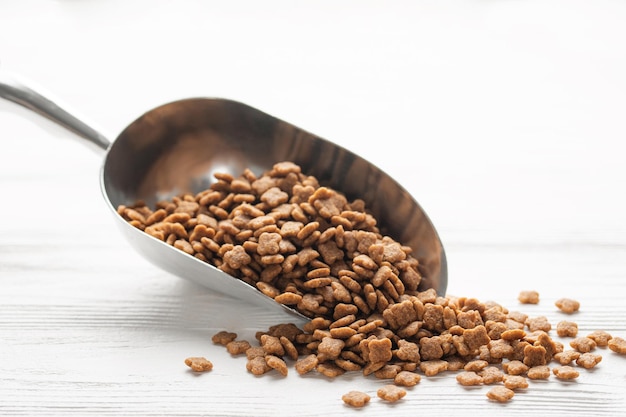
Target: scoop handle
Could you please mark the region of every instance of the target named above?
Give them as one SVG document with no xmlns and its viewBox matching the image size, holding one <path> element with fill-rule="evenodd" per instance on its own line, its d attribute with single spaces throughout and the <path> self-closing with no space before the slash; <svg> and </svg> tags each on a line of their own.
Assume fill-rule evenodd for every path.
<svg viewBox="0 0 626 417">
<path fill-rule="evenodd" d="M 0 70 L 0 97 L 22 106 L 62 126 L 95 145 L 101 150 L 107 150 L 111 142 L 102 134 L 75 116 L 53 101 L 42 94 L 34 90 L 18 79 L 18 77 Z"/>
</svg>

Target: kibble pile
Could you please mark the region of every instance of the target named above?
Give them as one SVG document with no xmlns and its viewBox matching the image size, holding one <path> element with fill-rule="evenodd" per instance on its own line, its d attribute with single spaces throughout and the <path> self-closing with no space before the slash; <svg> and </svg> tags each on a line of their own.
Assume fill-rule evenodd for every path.
<svg viewBox="0 0 626 417">
<path fill-rule="evenodd" d="M 494 385 L 486 397 L 502 402 L 512 399 L 516 391 L 528 387 L 527 379 L 548 379 L 552 374 L 558 379 L 575 379 L 580 369 L 591 369 L 603 358 L 592 351 L 598 346 L 606 346 L 620 354 L 626 354 L 626 341 L 599 330 L 581 337 L 575 322 L 561 321 L 556 326 L 558 336 L 572 338 L 569 348 L 549 336 L 553 326 L 546 317 L 530 317 L 497 304 L 466 297 L 440 296 L 432 289 L 420 289 L 419 261 L 411 255 L 411 249 L 381 233 L 374 218 L 361 200 L 349 201 L 339 192 L 319 185 L 317 179 L 302 173 L 300 167 L 290 162 L 281 162 L 258 178 L 248 169 L 238 178 L 225 174 L 216 174 L 217 181 L 210 188 L 195 195 L 187 194 L 159 203 L 153 210 L 142 203 L 118 207 L 118 213 L 137 228 L 248 283 L 279 302 L 293 307 L 312 320 L 301 328 L 290 323 L 277 325 L 257 334 L 256 343 L 237 339 L 237 334 L 224 330 L 214 335 L 213 342 L 224 346 L 233 355 L 246 355 L 248 372 L 259 375 L 274 371 L 286 376 L 291 362 L 299 375 L 314 372 L 333 378 L 346 372 L 358 372 L 392 382 L 381 387 L 376 394 L 382 401 L 395 402 L 406 396 L 405 388 L 419 384 L 422 375 L 433 376 L 445 371 L 458 371 L 456 378 L 461 385 Z M 341 398 L 347 405 L 361 407 L 369 403 L 370 395 L 352 390 Z M 214 365 L 203 357 L 190 357 L 184 361 L 194 372 L 210 371 Z M 576 300 L 560 299 L 555 306 L 565 313 L 573 313 L 581 307 Z M 539 303 L 539 294 L 533 290 L 519 293 L 520 303 Z"/>
</svg>

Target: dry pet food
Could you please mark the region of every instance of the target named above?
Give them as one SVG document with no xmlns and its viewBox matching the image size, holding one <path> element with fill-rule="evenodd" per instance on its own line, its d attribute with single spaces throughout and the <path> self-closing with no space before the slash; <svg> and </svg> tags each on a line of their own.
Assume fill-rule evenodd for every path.
<svg viewBox="0 0 626 417">
<path fill-rule="evenodd" d="M 386 385 L 377 390 L 377 395 L 378 397 L 388 402 L 395 402 L 403 398 L 406 394 L 406 390 L 395 385 Z"/>
<path fill-rule="evenodd" d="M 608 341 L 608 347 L 613 351 L 620 354 L 626 354 L 626 340 L 620 337 L 614 337 Z"/>
<path fill-rule="evenodd" d="M 458 383 L 464 386 L 473 386 L 482 384 L 483 378 L 475 372 L 471 371 L 464 371 L 456 375 L 456 379 Z"/>
<path fill-rule="evenodd" d="M 117 212 L 131 224 L 147 233 L 240 279 L 277 301 L 292 306 L 305 316 L 336 320 L 352 313 L 365 317 L 376 312 L 381 313 L 391 304 L 395 304 L 406 294 L 415 293 L 421 281 L 418 260 L 412 256 L 410 248 L 381 233 L 376 220 L 367 210 L 362 200 L 348 201 L 343 194 L 319 184 L 317 179 L 302 173 L 299 166 L 290 162 L 280 162 L 260 177 L 247 169 L 237 178 L 225 173 L 215 174 L 217 181 L 208 189 L 195 194 L 184 194 L 167 201 L 158 202 L 153 209 L 140 202 L 132 206 L 119 206 Z"/>
<path fill-rule="evenodd" d="M 560 298 L 562 299 L 558 299 L 555 303 L 556 307 L 563 312 L 569 314 L 571 314 L 579 310 L 580 306 L 579 302 L 575 300 L 567 298 Z"/>
<path fill-rule="evenodd" d="M 357 391 L 350 391 L 342 396 L 342 400 L 343 400 L 345 404 L 355 407 L 359 408 L 364 406 L 369 403 L 370 399 L 369 395 L 363 392 Z"/>
<path fill-rule="evenodd" d="M 496 386 L 488 391 L 486 395 L 489 399 L 494 401 L 501 402 L 506 402 L 512 399 L 515 395 L 514 391 L 510 389 L 503 386 Z"/>
<path fill-rule="evenodd" d="M 236 333 L 221 331 L 212 336 L 213 343 L 224 346 L 233 356 L 246 355 L 246 369 L 256 377 L 270 372 L 287 377 L 290 363 L 301 376 L 312 372 L 332 379 L 351 371 L 389 381 L 377 391 L 377 397 L 386 402 L 396 402 L 408 394 L 404 388 L 419 384 L 422 375 L 429 377 L 459 371 L 455 379 L 463 386 L 492 385 L 486 396 L 493 401 L 504 402 L 511 400 L 515 390 L 528 388 L 528 379 L 547 379 L 551 377 L 550 363 L 559 363 L 551 370 L 557 379 L 576 379 L 579 370 L 594 368 L 603 357 L 590 352 L 598 346 L 606 346 L 618 353 L 626 353 L 626 341 L 602 331 L 593 332 L 587 337 L 577 337 L 578 325 L 572 321 L 560 321 L 556 327 L 557 336 L 574 338 L 568 343 L 573 349 L 565 351 L 563 344 L 551 337 L 552 325 L 546 316 L 530 317 L 526 314 L 509 310 L 500 304 L 467 297 L 441 296 L 433 289 L 421 288 L 420 261 L 412 255 L 412 249 L 384 234 L 361 200 L 348 201 L 343 194 L 320 185 L 317 179 L 302 173 L 299 165 L 282 161 L 259 177 L 247 169 L 238 177 L 223 173 L 214 174 L 217 180 L 209 189 L 195 194 L 181 195 L 150 208 L 141 203 L 118 207 L 118 213 L 137 228 L 247 283 L 278 302 L 293 307 L 312 320 L 300 328 L 290 323 L 278 324 L 256 334 L 257 345 L 238 339 Z M 351 391 L 341 397 L 346 405 L 361 408 L 371 400 L 369 395 L 359 391 Z M 555 303 L 561 312 L 573 313 L 579 310 L 580 302 L 563 297 Z M 184 362 L 194 370 L 211 370 L 212 364 L 204 358 L 189 358 Z M 538 291 L 521 291 L 517 299 L 523 304 L 539 304 Z"/>
<path fill-rule="evenodd" d="M 185 364 L 190 367 L 193 371 L 198 372 L 204 372 L 209 371 L 213 369 L 213 365 L 210 361 L 203 357 L 190 357 L 185 359 Z"/>
<path fill-rule="evenodd" d="M 533 290 L 528 290 L 530 291 L 521 291 L 518 296 L 518 299 L 520 303 L 525 304 L 538 304 L 539 302 L 539 294 L 538 292 Z"/>
<path fill-rule="evenodd" d="M 577 323 L 568 321 L 562 321 L 557 324 L 557 332 L 558 336 L 563 337 L 576 337 L 578 333 L 578 327 Z"/>
<path fill-rule="evenodd" d="M 577 378 L 579 376 L 579 372 L 574 368 L 573 367 L 568 365 L 563 365 L 565 366 L 559 366 L 554 368 L 553 371 L 554 374 L 557 378 L 565 380 L 569 380 Z"/>
</svg>

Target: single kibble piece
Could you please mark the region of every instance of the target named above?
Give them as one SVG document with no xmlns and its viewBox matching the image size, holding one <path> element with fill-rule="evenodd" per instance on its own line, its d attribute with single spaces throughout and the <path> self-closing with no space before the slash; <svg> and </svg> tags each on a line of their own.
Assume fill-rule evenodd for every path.
<svg viewBox="0 0 626 417">
<path fill-rule="evenodd" d="M 575 350 L 569 350 L 561 352 L 555 354 L 554 359 L 555 359 L 562 365 L 568 365 L 572 362 L 576 360 L 580 357 L 581 353 Z"/>
<path fill-rule="evenodd" d="M 204 357 L 190 357 L 185 359 L 185 364 L 190 367 L 193 371 L 198 372 L 205 372 L 209 371 L 213 369 L 213 363 L 208 360 Z"/>
<path fill-rule="evenodd" d="M 247 350 L 251 348 L 251 346 L 249 342 L 244 340 L 239 341 L 235 340 L 228 343 L 226 346 L 227 351 L 232 355 L 236 355 L 245 354 Z"/>
<path fill-rule="evenodd" d="M 295 366 L 296 371 L 301 375 L 303 375 L 311 371 L 316 368 L 318 364 L 318 360 L 316 354 L 310 354 L 297 360 Z"/>
<path fill-rule="evenodd" d="M 570 342 L 570 346 L 576 350 L 581 353 L 586 353 L 594 350 L 597 346 L 596 342 L 592 339 L 587 337 L 578 337 Z"/>
<path fill-rule="evenodd" d="M 561 298 L 555 302 L 556 307 L 563 312 L 569 314 L 571 314 L 578 311 L 580 307 L 580 303 L 577 301 L 572 299 L 566 298 Z"/>
<path fill-rule="evenodd" d="M 532 380 L 538 380 L 547 379 L 549 378 L 551 374 L 549 366 L 545 365 L 541 366 L 536 366 L 529 369 L 527 373 L 527 377 Z"/>
<path fill-rule="evenodd" d="M 225 346 L 229 343 L 233 341 L 237 338 L 237 334 L 232 332 L 225 331 L 221 331 L 212 336 L 212 341 L 213 343 Z"/>
<path fill-rule="evenodd" d="M 495 401 L 503 403 L 503 402 L 507 402 L 513 398 L 515 394 L 513 390 L 510 389 L 503 386 L 496 386 L 489 390 L 486 395 L 488 399 Z"/>
<path fill-rule="evenodd" d="M 604 347 L 608 346 L 609 341 L 613 338 L 612 337 L 608 332 L 601 330 L 597 330 L 587 335 L 587 337 L 595 341 L 598 347 Z"/>
<path fill-rule="evenodd" d="M 246 368 L 250 373 L 258 376 L 264 374 L 268 372 L 272 369 L 267 363 L 264 357 L 259 356 L 247 361 Z"/>
<path fill-rule="evenodd" d="M 505 387 L 513 390 L 527 388 L 528 386 L 528 382 L 524 376 L 518 375 L 505 375 L 503 382 Z"/>
<path fill-rule="evenodd" d="M 482 370 L 479 374 L 482 378 L 483 384 L 488 385 L 497 383 L 502 382 L 504 377 L 504 373 L 494 366 L 488 366 Z"/>
<path fill-rule="evenodd" d="M 411 387 L 417 385 L 421 380 L 421 376 L 414 372 L 403 370 L 398 373 L 394 378 L 394 384 L 398 386 Z"/>
<path fill-rule="evenodd" d="M 463 369 L 466 371 L 472 371 L 477 372 L 482 370 L 488 366 L 489 364 L 487 361 L 483 360 L 473 360 L 471 361 L 466 363 Z"/>
<path fill-rule="evenodd" d="M 563 337 L 576 337 L 578 333 L 578 327 L 577 323 L 568 321 L 562 321 L 557 324 L 557 332 L 558 336 Z"/>
<path fill-rule="evenodd" d="M 273 369 L 277 370 L 281 375 L 286 376 L 287 376 L 288 372 L 288 370 L 287 366 L 285 362 L 282 358 L 272 355 L 266 355 L 265 358 L 267 365 Z"/>
<path fill-rule="evenodd" d="M 521 291 L 518 296 L 518 299 L 520 303 L 525 304 L 538 304 L 539 302 L 539 294 L 537 291 L 531 290 L 529 291 Z"/>
<path fill-rule="evenodd" d="M 397 386 L 393 385 L 386 385 L 377 390 L 377 396 L 382 399 L 388 402 L 395 402 L 403 398 L 406 394 L 406 390 Z"/>
<path fill-rule="evenodd" d="M 351 391 L 341 396 L 344 403 L 350 406 L 358 408 L 363 407 L 369 403 L 371 397 L 367 394 L 363 392 L 359 391 Z"/>
<path fill-rule="evenodd" d="M 579 376 L 579 372 L 571 366 L 566 365 L 564 366 L 559 366 L 554 368 L 553 371 L 554 375 L 559 379 L 565 380 L 569 380 L 577 378 Z"/>
<path fill-rule="evenodd" d="M 464 371 L 456 375 L 456 379 L 458 383 L 464 386 L 474 386 L 482 384 L 483 378 L 474 371 Z"/>
<path fill-rule="evenodd" d="M 528 318 L 525 323 L 530 331 L 530 332 L 534 332 L 540 330 L 548 333 L 551 329 L 551 325 L 547 317 L 543 316 L 537 316 L 539 317 Z"/>
<path fill-rule="evenodd" d="M 580 357 L 576 360 L 576 364 L 586 369 L 590 369 L 596 366 L 602 360 L 602 356 L 594 353 L 587 352 L 580 355 Z"/>
<path fill-rule="evenodd" d="M 608 341 L 608 347 L 613 351 L 620 354 L 626 354 L 626 340 L 620 337 L 615 337 Z"/>
<path fill-rule="evenodd" d="M 525 373 L 529 370 L 529 366 L 528 366 L 519 360 L 513 360 L 513 361 L 502 363 L 502 367 L 505 372 L 510 375 L 521 375 Z"/>
<path fill-rule="evenodd" d="M 438 374 L 448 369 L 448 362 L 441 360 L 432 360 L 430 361 L 425 361 L 420 363 L 420 368 L 423 373 L 427 376 L 433 376 Z"/>
</svg>

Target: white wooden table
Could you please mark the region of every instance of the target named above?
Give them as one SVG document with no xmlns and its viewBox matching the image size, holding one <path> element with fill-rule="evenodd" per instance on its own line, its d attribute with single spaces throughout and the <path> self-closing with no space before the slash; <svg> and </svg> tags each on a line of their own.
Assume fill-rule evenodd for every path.
<svg viewBox="0 0 626 417">
<path fill-rule="evenodd" d="M 566 316 L 554 308 L 556 298 L 571 297 L 581 301 L 581 311 L 573 317 L 583 335 L 599 328 L 626 337 L 626 168 L 625 160 L 626 68 L 626 5 L 612 1 L 446 2 L 234 2 L 152 1 L 71 2 L 58 0 L 0 3 L 0 67 L 31 79 L 89 119 L 97 121 L 112 138 L 142 112 L 173 99 L 194 96 L 228 97 L 248 103 L 355 151 L 396 177 L 421 203 L 440 232 L 449 261 L 449 294 L 497 301 L 511 309 L 548 317 L 554 324 Z M 246 371 L 244 358 L 232 357 L 209 339 L 217 330 L 228 329 L 248 339 L 283 318 L 214 294 L 196 285 L 160 271 L 135 254 L 119 234 L 99 192 L 100 157 L 59 128 L 5 101 L 0 106 L 0 415 L 248 416 L 391 415 L 522 415 L 625 416 L 626 358 L 598 348 L 604 359 L 593 371 L 582 370 L 577 382 L 537 381 L 504 406 L 486 400 L 486 387 L 462 388 L 451 373 L 424 379 L 397 405 L 383 404 L 374 394 L 384 382 L 352 372 L 333 380 L 315 376 L 253 376 Z M 340 396 L 353 388 L 373 394 L 371 404 L 359 411 L 344 407 Z M 215 364 L 214 371 L 196 376 L 182 362 L 195 354 L 208 357 Z M 521 306 L 516 299 L 519 291 L 533 288 L 542 294 L 539 306 Z"/>
</svg>

